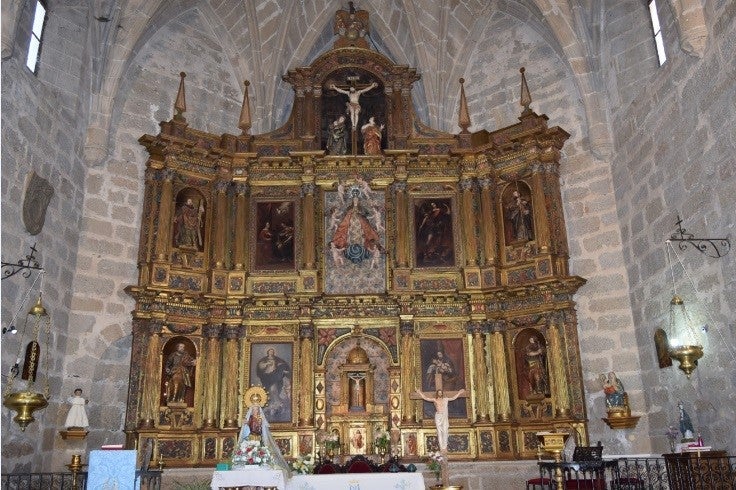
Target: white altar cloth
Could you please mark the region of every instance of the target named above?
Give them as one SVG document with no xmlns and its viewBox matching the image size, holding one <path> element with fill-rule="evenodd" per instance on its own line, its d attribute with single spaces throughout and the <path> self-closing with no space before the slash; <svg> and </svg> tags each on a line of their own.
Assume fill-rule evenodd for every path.
<svg viewBox="0 0 736 490">
<path fill-rule="evenodd" d="M 425 490 L 423 475 L 419 473 L 399 472 L 401 473 L 359 473 L 316 475 L 296 475 L 287 481 L 287 490 L 374 490 L 378 489 L 387 490 Z"/>
<path fill-rule="evenodd" d="M 214 490 L 225 487 L 254 486 L 269 487 L 276 487 L 280 490 L 284 490 L 287 488 L 284 473 L 284 471 L 254 466 L 249 468 L 241 470 L 215 471 L 211 482 L 211 489 Z"/>
<path fill-rule="evenodd" d="M 317 475 L 295 475 L 285 481 L 283 472 L 278 470 L 255 468 L 244 470 L 214 471 L 210 489 L 215 490 L 225 487 L 254 486 L 265 486 L 276 487 L 280 490 L 373 490 L 377 489 L 388 490 L 426 490 L 423 476 L 420 472 L 410 473 L 405 472 L 397 473 L 360 473 Z"/>
</svg>

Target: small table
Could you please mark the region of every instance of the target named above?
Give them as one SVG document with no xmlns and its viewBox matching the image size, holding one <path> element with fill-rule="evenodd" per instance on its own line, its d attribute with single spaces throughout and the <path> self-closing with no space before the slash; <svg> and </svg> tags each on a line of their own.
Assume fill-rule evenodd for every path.
<svg viewBox="0 0 736 490">
<path fill-rule="evenodd" d="M 240 469 L 224 471 L 214 471 L 211 483 L 211 490 L 217 490 L 223 488 L 234 488 L 247 486 L 256 487 L 261 487 L 265 489 L 271 489 L 286 490 L 286 484 L 285 477 L 283 471 L 275 469 L 253 466 L 246 469 Z"/>
</svg>

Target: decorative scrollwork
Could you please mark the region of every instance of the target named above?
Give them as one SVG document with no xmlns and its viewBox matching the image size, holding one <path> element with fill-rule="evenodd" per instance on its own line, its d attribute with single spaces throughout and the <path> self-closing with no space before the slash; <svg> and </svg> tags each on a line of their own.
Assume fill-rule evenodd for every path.
<svg viewBox="0 0 736 490">
<path fill-rule="evenodd" d="M 29 278 L 33 270 L 43 270 L 35 256 L 36 251 L 35 244 L 30 247 L 31 251 L 30 255 L 26 255 L 24 259 L 20 259 L 15 263 L 1 262 L 2 270 L 2 280 L 13 276 L 20 272 L 23 272 L 22 277 Z"/>
<path fill-rule="evenodd" d="M 677 228 L 676 232 L 666 241 L 671 242 L 677 242 L 678 248 L 683 251 L 687 249 L 688 244 L 692 245 L 695 249 L 709 257 L 714 258 L 719 258 L 728 254 L 731 246 L 729 238 L 715 238 L 695 237 L 692 233 L 688 233 L 686 229 L 682 227 L 682 219 L 678 216 L 676 224 Z"/>
</svg>

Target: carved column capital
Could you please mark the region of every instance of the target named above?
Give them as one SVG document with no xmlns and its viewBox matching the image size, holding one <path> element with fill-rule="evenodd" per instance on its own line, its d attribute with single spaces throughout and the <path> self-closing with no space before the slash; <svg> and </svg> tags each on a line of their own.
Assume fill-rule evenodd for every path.
<svg viewBox="0 0 736 490">
<path fill-rule="evenodd" d="M 235 184 L 235 190 L 236 194 L 240 196 L 244 196 L 248 194 L 249 190 L 249 184 L 248 184 L 244 182 L 239 182 Z"/>
<path fill-rule="evenodd" d="M 299 326 L 299 339 L 314 339 L 315 335 L 315 329 L 313 323 L 301 323 Z"/>
<path fill-rule="evenodd" d="M 459 184 L 462 191 L 472 191 L 474 187 L 474 179 L 472 178 L 464 178 L 460 180 Z"/>
<path fill-rule="evenodd" d="M 307 182 L 302 184 L 301 189 L 301 196 L 304 197 L 308 195 L 314 195 L 316 188 L 316 186 L 314 182 Z"/>
<path fill-rule="evenodd" d="M 245 336 L 245 328 L 241 325 L 224 325 L 222 329 L 222 337 L 226 340 L 237 340 Z"/>
<path fill-rule="evenodd" d="M 221 337 L 223 329 L 223 324 L 207 324 L 202 327 L 202 333 L 205 338 L 217 338 Z"/>
<path fill-rule="evenodd" d="M 407 182 L 403 181 L 396 181 L 391 184 L 391 186 L 394 192 L 406 192 L 407 188 Z"/>
<path fill-rule="evenodd" d="M 400 332 L 402 336 L 410 336 L 414 335 L 415 331 L 414 322 L 411 320 L 401 320 L 400 325 Z"/>
</svg>

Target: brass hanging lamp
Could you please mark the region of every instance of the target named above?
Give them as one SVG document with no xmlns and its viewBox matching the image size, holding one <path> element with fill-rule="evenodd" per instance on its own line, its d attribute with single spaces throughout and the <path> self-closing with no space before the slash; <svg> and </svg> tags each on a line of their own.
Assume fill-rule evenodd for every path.
<svg viewBox="0 0 736 490">
<path fill-rule="evenodd" d="M 25 431 L 26 427 L 35 420 L 33 413 L 47 406 L 50 395 L 50 390 L 48 373 L 50 342 L 50 317 L 42 303 L 41 292 L 37 301 L 28 312 L 22 331 L 15 363 L 11 369 L 3 399 L 3 405 L 18 413 L 13 419 L 19 426 L 21 431 Z M 37 373 L 41 357 L 43 357 L 45 376 L 43 393 L 34 390 L 37 377 Z M 20 365 L 21 354 L 24 344 L 25 334 L 31 326 L 31 339 L 26 348 L 25 362 L 21 373 Z M 25 389 L 14 391 L 15 380 L 19 377 L 27 382 Z M 41 356 L 40 340 L 42 329 L 46 332 L 45 347 L 45 354 Z M 39 276 L 44 275 L 42 270 Z"/>
</svg>

